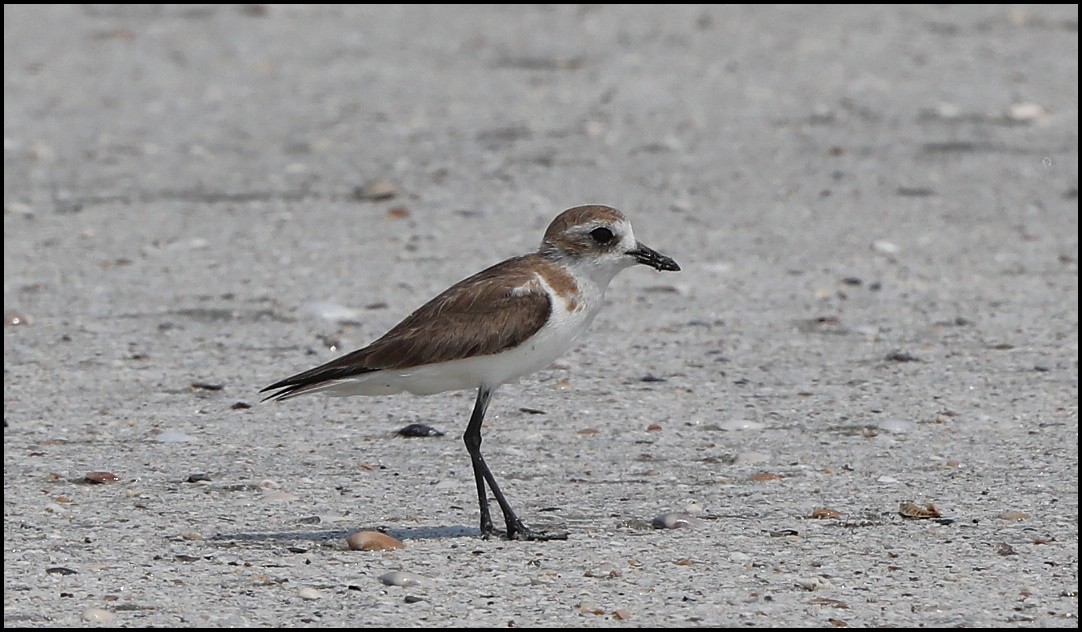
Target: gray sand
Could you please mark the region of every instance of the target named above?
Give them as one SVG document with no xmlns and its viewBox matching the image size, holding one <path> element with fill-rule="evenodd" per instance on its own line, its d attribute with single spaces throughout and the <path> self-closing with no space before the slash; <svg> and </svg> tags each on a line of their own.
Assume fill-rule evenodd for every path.
<svg viewBox="0 0 1082 632">
<path fill-rule="evenodd" d="M 4 589 L 6 626 L 729 626 L 1076 626 L 1078 613 L 1078 9 L 1067 7 L 750 8 L 553 6 L 485 8 L 5 6 L 4 239 Z M 528 525 L 570 530 L 566 543 L 481 541 L 470 463 L 461 441 L 474 393 L 258 403 L 258 388 L 365 344 L 450 283 L 497 261 L 535 248 L 548 221 L 564 208 L 587 202 L 611 203 L 632 217 L 638 237 L 683 264 L 681 274 L 632 269 L 616 278 L 590 336 L 552 368 L 497 391 L 486 422 L 484 452 L 513 505 Z M 360 529 L 384 529 L 407 546 L 390 552 L 349 551 L 344 538 Z M 393 199 L 361 200 L 354 191 L 375 177 L 394 184 Z M 691 514 L 693 529 L 652 529 L 651 520 L 668 511 Z M 406 440 L 394 432 L 409 423 L 428 423 L 447 435 Z M 416 586 L 387 586 L 378 578 L 395 570 L 419 576 Z M 110 471 L 121 480 L 96 486 L 81 482 L 91 471 Z M 900 515 L 905 501 L 940 515 L 921 519 Z"/>
</svg>

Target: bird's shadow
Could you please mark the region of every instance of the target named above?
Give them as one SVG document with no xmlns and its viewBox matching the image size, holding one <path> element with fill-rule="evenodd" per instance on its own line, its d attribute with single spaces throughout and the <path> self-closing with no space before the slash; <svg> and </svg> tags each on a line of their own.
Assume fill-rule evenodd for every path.
<svg viewBox="0 0 1082 632">
<path fill-rule="evenodd" d="M 342 541 L 356 531 L 377 531 L 401 540 L 417 540 L 463 538 L 467 537 L 480 538 L 480 529 L 461 525 L 452 525 L 448 526 L 388 528 L 384 527 L 363 527 L 351 530 L 343 530 L 339 529 L 329 530 L 253 532 L 223 533 L 207 538 L 212 541 L 238 543 L 285 543 L 303 541 L 322 543 Z"/>
</svg>

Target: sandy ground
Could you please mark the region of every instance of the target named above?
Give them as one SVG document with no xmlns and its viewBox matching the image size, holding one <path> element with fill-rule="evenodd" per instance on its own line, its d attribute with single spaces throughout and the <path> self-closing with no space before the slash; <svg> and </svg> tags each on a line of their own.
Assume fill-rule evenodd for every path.
<svg viewBox="0 0 1082 632">
<path fill-rule="evenodd" d="M 11 6 L 4 9 L 4 626 L 1075 626 L 1078 613 L 1078 7 L 731 8 L 562 6 L 482 8 Z M 369 342 L 448 284 L 501 259 L 534 249 L 548 221 L 567 206 L 610 203 L 630 215 L 640 238 L 683 264 L 679 275 L 633 269 L 616 278 L 590 336 L 552 368 L 497 391 L 484 431 L 486 457 L 525 522 L 569 530 L 567 542 L 482 541 L 469 461 L 461 441 L 473 393 L 259 403 L 258 388 Z M 382 529 L 406 543 L 401 551 L 350 551 L 344 537 L 360 529 Z M 693 529 L 653 529 L 650 521 L 667 511 L 688 513 Z M 409 423 L 428 423 L 447 434 L 407 440 L 394 432 Z M 369 200 L 364 184 L 385 179 L 394 197 Z M 404 572 L 416 585 L 385 586 L 381 575 Z M 116 475 L 116 483 L 86 484 L 97 470 Z"/>
</svg>

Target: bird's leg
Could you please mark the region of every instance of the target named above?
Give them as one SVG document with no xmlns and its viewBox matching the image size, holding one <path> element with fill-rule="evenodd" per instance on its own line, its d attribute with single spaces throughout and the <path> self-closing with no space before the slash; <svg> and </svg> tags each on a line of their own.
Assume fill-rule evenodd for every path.
<svg viewBox="0 0 1082 632">
<path fill-rule="evenodd" d="M 490 514 L 485 483 L 485 473 L 491 476 L 480 452 L 480 447 L 482 440 L 480 428 L 491 397 L 492 390 L 482 385 L 478 391 L 476 403 L 466 430 L 463 436 L 463 440 L 470 456 L 476 484 L 480 509 L 480 528 L 482 536 L 486 539 L 498 533 L 493 527 Z"/>
<path fill-rule="evenodd" d="M 472 415 L 463 439 L 471 458 L 478 494 L 481 516 L 481 534 L 486 538 L 499 534 L 492 524 L 485 485 L 487 483 L 498 503 L 504 516 L 506 527 L 506 537 L 511 540 L 536 540 L 567 539 L 567 533 L 557 533 L 551 534 L 533 531 L 526 527 L 516 515 L 505 498 L 483 458 L 480 451 L 482 439 L 480 429 L 493 390 L 481 385 Z"/>
</svg>

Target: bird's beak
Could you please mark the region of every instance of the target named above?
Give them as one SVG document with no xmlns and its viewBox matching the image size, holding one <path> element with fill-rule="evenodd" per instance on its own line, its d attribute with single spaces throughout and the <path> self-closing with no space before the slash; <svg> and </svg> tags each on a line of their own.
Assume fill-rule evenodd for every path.
<svg viewBox="0 0 1082 632">
<path fill-rule="evenodd" d="M 670 257 L 663 255 L 641 243 L 637 243 L 637 247 L 626 254 L 634 257 L 638 263 L 650 266 L 660 271 L 680 271 L 680 266 Z"/>
</svg>

